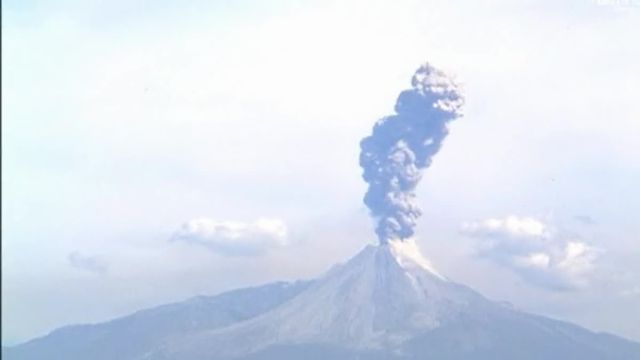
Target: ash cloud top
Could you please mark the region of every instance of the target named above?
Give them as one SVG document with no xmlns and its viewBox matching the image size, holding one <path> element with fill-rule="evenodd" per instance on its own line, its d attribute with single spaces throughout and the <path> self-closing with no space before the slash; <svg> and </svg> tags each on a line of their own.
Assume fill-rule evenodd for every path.
<svg viewBox="0 0 640 360">
<path fill-rule="evenodd" d="M 395 107 L 396 114 L 387 116 L 376 122 L 371 135 L 361 141 L 360 165 L 363 169 L 363 178 L 370 185 L 363 199 L 377 223 L 376 232 L 381 243 L 394 239 L 403 239 L 411 237 L 414 233 L 414 228 L 421 212 L 415 201 L 415 189 L 422 176 L 422 171 L 430 166 L 432 157 L 438 152 L 448 132 L 448 123 L 461 116 L 462 96 L 458 85 L 443 72 L 426 63 L 419 68 L 412 77 L 410 89 L 404 91 L 399 95 Z"/>
</svg>

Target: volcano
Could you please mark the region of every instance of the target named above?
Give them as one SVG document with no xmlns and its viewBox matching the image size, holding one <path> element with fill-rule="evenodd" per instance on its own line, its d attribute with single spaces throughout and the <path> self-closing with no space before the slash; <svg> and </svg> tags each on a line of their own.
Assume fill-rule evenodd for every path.
<svg viewBox="0 0 640 360">
<path fill-rule="evenodd" d="M 238 290 L 210 297 L 197 297 L 183 302 L 141 311 L 132 315 L 101 324 L 73 326 L 59 329 L 44 337 L 3 350 L 3 358 L 10 360 L 44 359 L 57 360 L 115 360 L 181 360 L 354 359 L 513 360 L 577 359 L 582 360 L 640 360 L 640 344 L 604 333 L 595 333 L 575 325 L 519 311 L 510 306 L 489 300 L 470 288 L 452 281 L 437 272 L 421 254 L 414 241 L 392 241 L 376 246 L 368 246 L 346 263 L 335 266 L 318 279 L 291 283 L 280 282 L 259 287 Z"/>
</svg>

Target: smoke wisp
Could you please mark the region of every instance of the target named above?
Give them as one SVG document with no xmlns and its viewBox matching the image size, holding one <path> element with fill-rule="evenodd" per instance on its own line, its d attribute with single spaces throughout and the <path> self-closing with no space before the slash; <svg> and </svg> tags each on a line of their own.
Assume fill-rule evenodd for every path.
<svg viewBox="0 0 640 360">
<path fill-rule="evenodd" d="M 421 212 L 415 201 L 415 189 L 422 176 L 422 171 L 430 166 L 432 157 L 438 152 L 448 132 L 448 123 L 461 116 L 460 110 L 464 101 L 458 86 L 454 81 L 441 71 L 426 63 L 419 68 L 412 77 L 410 89 L 401 92 L 395 105 L 396 114 L 384 117 L 376 122 L 371 135 L 361 141 L 360 165 L 363 169 L 363 178 L 370 185 L 364 197 L 364 202 L 377 222 L 376 233 L 381 243 L 394 239 L 405 239 L 413 235 L 416 222 Z"/>
</svg>

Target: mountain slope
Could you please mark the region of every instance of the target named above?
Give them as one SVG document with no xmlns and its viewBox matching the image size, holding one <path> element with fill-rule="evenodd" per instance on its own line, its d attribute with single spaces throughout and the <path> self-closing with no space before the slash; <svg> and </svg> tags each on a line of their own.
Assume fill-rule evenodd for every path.
<svg viewBox="0 0 640 360">
<path fill-rule="evenodd" d="M 12 359 L 46 359 L 55 360 L 90 359 L 94 360 L 139 359 L 169 339 L 184 333 L 218 328 L 251 318 L 261 313 L 268 311 L 293 297 L 308 287 L 310 282 L 300 281 L 293 283 L 280 282 L 258 287 L 232 291 L 216 296 L 201 296 L 179 303 L 165 305 L 137 312 L 131 315 L 108 322 L 99 324 L 70 326 L 58 329 L 48 335 L 14 347 L 3 348 L 3 358 Z"/>
<path fill-rule="evenodd" d="M 428 359 L 451 360 L 463 359 L 520 360 L 564 359 L 597 360 L 640 360 L 640 345 L 614 336 L 594 333 L 574 325 L 520 312 L 488 300 L 468 287 L 454 283 L 436 272 L 422 256 L 413 242 L 392 242 L 384 245 L 367 247 L 347 263 L 338 265 L 317 280 L 286 285 L 282 283 L 228 293 L 213 298 L 198 298 L 185 302 L 142 312 L 105 324 L 59 330 L 46 337 L 9 349 L 4 353 L 7 359 L 121 359 L 182 360 L 229 359 L 256 360 L 279 359 Z"/>
<path fill-rule="evenodd" d="M 417 331 L 432 329 L 456 315 L 472 308 L 478 311 L 492 304 L 470 289 L 449 281 L 432 270 L 427 261 L 422 257 L 413 243 L 403 242 L 393 242 L 386 245 L 367 247 L 347 263 L 336 267 L 290 301 L 271 311 L 248 321 L 230 327 L 190 334 L 168 344 L 163 353 L 172 358 L 184 355 L 190 358 L 201 358 L 210 353 L 229 356 L 236 356 L 249 351 L 256 351 L 271 345 L 285 343 L 315 343 L 339 345 L 357 349 L 376 349 L 393 347 L 410 338 Z M 248 343 L 242 339 L 252 339 Z"/>
</svg>

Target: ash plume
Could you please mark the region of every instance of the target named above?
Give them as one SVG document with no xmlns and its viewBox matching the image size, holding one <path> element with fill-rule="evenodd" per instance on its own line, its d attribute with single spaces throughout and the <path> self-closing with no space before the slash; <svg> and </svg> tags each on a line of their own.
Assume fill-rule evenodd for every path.
<svg viewBox="0 0 640 360">
<path fill-rule="evenodd" d="M 376 232 L 381 243 L 396 239 L 405 239 L 413 235 L 416 222 L 421 212 L 415 201 L 415 189 L 422 176 L 422 170 L 430 166 L 432 157 L 438 152 L 448 132 L 448 123 L 462 115 L 460 109 L 464 101 L 457 84 L 443 72 L 426 63 L 419 68 L 412 77 L 410 89 L 402 91 L 396 102 L 395 109 L 396 114 L 387 116 L 377 121 L 371 135 L 361 141 L 360 165 L 363 169 L 363 178 L 370 185 L 363 199 L 377 223 Z"/>
</svg>

